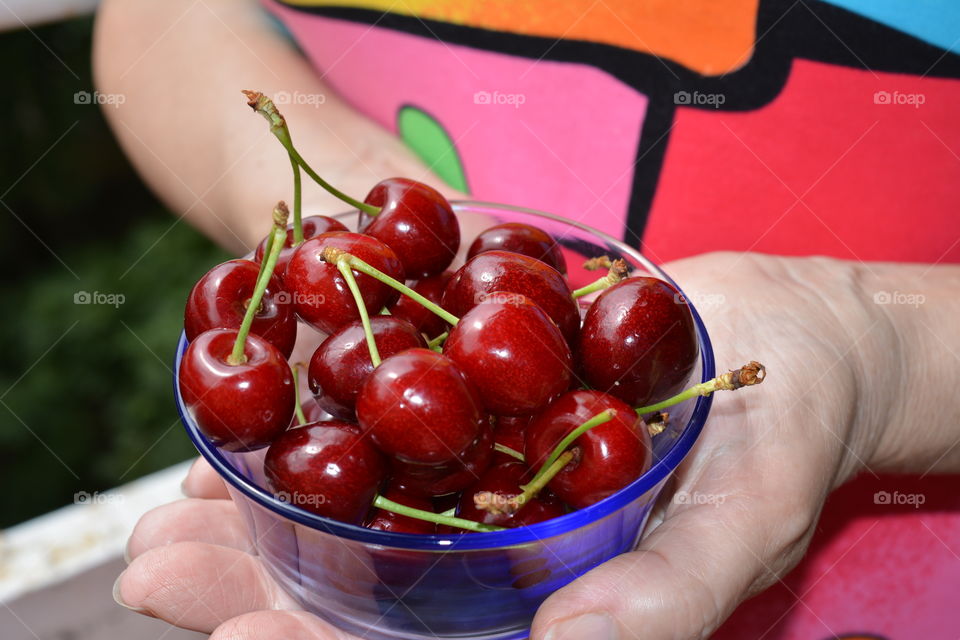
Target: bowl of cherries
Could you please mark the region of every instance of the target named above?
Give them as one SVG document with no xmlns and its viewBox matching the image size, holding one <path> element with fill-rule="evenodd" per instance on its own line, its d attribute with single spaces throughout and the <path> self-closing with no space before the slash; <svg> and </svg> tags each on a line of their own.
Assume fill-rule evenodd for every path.
<svg viewBox="0 0 960 640">
<path fill-rule="evenodd" d="M 217 265 L 201 277 L 189 295 L 175 363 L 175 397 L 186 431 L 200 453 L 223 478 L 260 558 L 277 582 L 307 610 L 364 638 L 525 638 L 536 609 L 550 594 L 602 562 L 634 548 L 661 488 L 695 442 L 708 416 L 714 392 L 758 384 L 766 372 L 755 362 L 716 377 L 710 340 L 697 312 L 670 278 L 635 249 L 588 226 L 531 209 L 477 202 L 449 202 L 431 186 L 401 177 L 381 181 L 362 202 L 340 192 L 314 172 L 293 145 L 286 121 L 263 93 L 244 92 L 289 154 L 294 175 L 293 222 L 283 202 L 273 210 L 273 227 L 251 256 Z M 335 216 L 300 216 L 301 172 L 349 204 L 353 211 Z M 461 243 L 461 227 L 487 229 Z"/>
</svg>

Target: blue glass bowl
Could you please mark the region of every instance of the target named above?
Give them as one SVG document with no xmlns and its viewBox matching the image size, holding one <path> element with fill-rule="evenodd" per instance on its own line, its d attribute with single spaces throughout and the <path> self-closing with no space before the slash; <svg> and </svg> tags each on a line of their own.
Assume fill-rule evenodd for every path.
<svg viewBox="0 0 960 640">
<path fill-rule="evenodd" d="M 709 413 L 712 397 L 692 399 L 672 408 L 669 428 L 654 438 L 654 463 L 646 473 L 618 493 L 587 508 L 528 527 L 488 533 L 420 535 L 375 531 L 324 518 L 274 498 L 265 488 L 262 465 L 264 451 L 236 454 L 217 449 L 202 435 L 184 407 L 175 374 L 174 384 L 177 406 L 186 431 L 203 457 L 220 473 L 246 525 L 259 556 L 279 584 L 307 610 L 345 630 L 373 640 L 444 638 L 525 639 L 537 608 L 550 594 L 611 557 L 635 549 L 651 508 L 665 482 L 693 446 Z M 585 258 L 606 255 L 624 258 L 636 273 L 672 280 L 632 247 L 587 226 L 529 209 L 477 202 L 458 202 L 454 206 L 464 226 L 482 227 L 497 221 L 527 222 L 549 230 L 564 246 L 571 283 L 576 288 L 598 277 L 580 267 Z M 707 381 L 715 375 L 712 347 L 699 315 L 693 308 L 701 358 L 689 381 Z M 187 342 L 182 335 L 176 352 L 176 373 Z"/>
</svg>

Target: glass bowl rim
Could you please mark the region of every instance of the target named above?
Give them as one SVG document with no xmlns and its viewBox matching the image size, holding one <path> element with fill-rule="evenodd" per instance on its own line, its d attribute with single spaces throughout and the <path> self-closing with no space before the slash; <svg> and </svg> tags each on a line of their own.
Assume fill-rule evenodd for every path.
<svg viewBox="0 0 960 640">
<path fill-rule="evenodd" d="M 712 405 L 712 396 L 698 396 L 689 420 L 665 454 L 635 481 L 611 496 L 588 507 L 534 525 L 494 532 L 455 534 L 413 534 L 378 531 L 320 516 L 290 504 L 279 501 L 270 492 L 247 479 L 202 435 L 184 407 L 178 386 L 180 361 L 187 345 L 185 334 L 181 333 L 176 350 L 173 373 L 174 392 L 178 413 L 188 435 L 201 455 L 229 485 L 260 506 L 301 525 L 354 541 L 385 547 L 425 551 L 478 550 L 503 548 L 537 542 L 573 531 L 615 513 L 654 488 L 671 474 L 689 452 L 701 432 Z M 628 255 L 655 276 L 668 282 L 682 291 L 668 275 L 634 248 L 615 238 L 588 225 L 552 214 L 524 207 L 479 201 L 464 200 L 451 202 L 455 211 L 475 212 L 479 209 L 513 212 L 543 218 L 581 229 Z M 694 305 L 688 301 L 694 320 L 700 351 L 702 370 L 701 382 L 715 377 L 714 355 L 707 331 Z"/>
</svg>

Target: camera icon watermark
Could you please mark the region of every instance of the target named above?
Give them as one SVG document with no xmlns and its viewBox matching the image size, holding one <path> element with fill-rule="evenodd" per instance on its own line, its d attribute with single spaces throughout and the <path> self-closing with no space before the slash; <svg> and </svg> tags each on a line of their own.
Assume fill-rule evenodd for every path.
<svg viewBox="0 0 960 640">
<path fill-rule="evenodd" d="M 73 98 L 74 104 L 81 105 L 108 105 L 117 108 L 126 102 L 126 94 L 103 93 L 96 90 L 92 92 L 86 91 L 79 91 L 74 94 Z"/>
<path fill-rule="evenodd" d="M 726 496 L 719 494 L 714 494 L 680 491 L 674 494 L 673 499 L 674 503 L 682 505 L 690 504 L 691 505 L 707 505 L 720 506 L 725 502 Z"/>
<path fill-rule="evenodd" d="M 925 503 L 926 499 L 925 494 L 919 493 L 902 493 L 898 491 L 891 492 L 883 491 L 879 491 L 874 494 L 874 504 L 881 505 L 893 505 L 897 506 L 908 505 L 918 508 Z"/>
<path fill-rule="evenodd" d="M 298 91 L 289 92 L 287 91 L 280 91 L 274 95 L 273 102 L 278 105 L 308 105 L 316 108 L 325 103 L 326 99 L 324 94 L 314 93 L 305 93 Z"/>
<path fill-rule="evenodd" d="M 899 91 L 888 92 L 888 91 L 881 90 L 874 93 L 873 98 L 874 104 L 881 105 L 906 105 L 918 108 L 926 103 L 926 96 L 922 93 L 903 93 Z"/>
<path fill-rule="evenodd" d="M 876 291 L 873 296 L 874 303 L 878 305 L 901 305 L 912 306 L 916 308 L 925 303 L 926 299 L 924 294 L 916 292 L 886 291 Z"/>
<path fill-rule="evenodd" d="M 473 103 L 479 105 L 506 105 L 518 108 L 526 102 L 526 95 L 521 93 L 504 93 L 497 91 L 490 92 L 486 91 L 479 91 L 473 94 Z"/>
<path fill-rule="evenodd" d="M 73 501 L 75 505 L 91 505 L 114 504 L 122 504 L 125 500 L 124 495 L 116 492 L 109 492 L 103 493 L 95 491 L 91 493 L 86 491 L 79 491 L 73 495 Z"/>
<path fill-rule="evenodd" d="M 96 291 L 91 292 L 85 291 L 78 291 L 74 293 L 73 299 L 74 305 L 106 305 L 118 308 L 125 303 L 125 295 L 121 293 L 107 293 Z"/>
<path fill-rule="evenodd" d="M 725 103 L 726 99 L 725 94 L 719 93 L 705 93 L 697 91 L 690 92 L 686 91 L 679 91 L 674 94 L 674 103 L 679 106 L 711 106 L 716 109 Z"/>
</svg>

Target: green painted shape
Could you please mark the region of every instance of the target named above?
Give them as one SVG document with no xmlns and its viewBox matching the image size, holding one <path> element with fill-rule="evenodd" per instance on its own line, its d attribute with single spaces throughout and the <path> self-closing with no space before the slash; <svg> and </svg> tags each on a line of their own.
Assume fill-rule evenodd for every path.
<svg viewBox="0 0 960 640">
<path fill-rule="evenodd" d="M 462 162 L 453 140 L 437 120 L 419 108 L 407 105 L 401 108 L 397 117 L 398 130 L 403 141 L 428 167 L 450 186 L 464 193 L 469 193 L 466 177 Z"/>
</svg>

